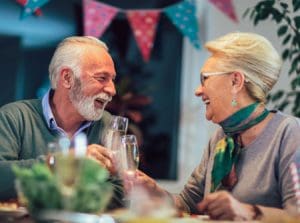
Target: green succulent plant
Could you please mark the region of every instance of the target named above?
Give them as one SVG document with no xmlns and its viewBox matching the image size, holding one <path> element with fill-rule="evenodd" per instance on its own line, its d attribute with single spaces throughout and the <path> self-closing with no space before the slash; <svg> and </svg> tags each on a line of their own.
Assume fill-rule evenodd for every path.
<svg viewBox="0 0 300 223">
<path fill-rule="evenodd" d="M 38 163 L 33 165 L 31 169 L 23 168 L 14 165 L 13 169 L 19 186 L 19 195 L 21 195 L 25 201 L 30 212 L 34 214 L 44 210 L 64 210 L 87 213 L 97 213 L 105 209 L 113 194 L 113 185 L 109 178 L 109 174 L 107 170 L 99 165 L 96 161 L 86 158 L 81 158 L 75 161 L 79 164 L 78 172 L 76 174 L 77 179 L 74 185 L 74 192 L 68 199 L 68 203 L 67 208 L 61 184 L 61 178 L 57 177 L 48 167 L 47 164 Z M 60 161 L 68 164 L 72 163 L 66 159 L 74 159 L 74 157 L 60 157 Z M 64 171 L 61 168 L 60 171 Z"/>
</svg>

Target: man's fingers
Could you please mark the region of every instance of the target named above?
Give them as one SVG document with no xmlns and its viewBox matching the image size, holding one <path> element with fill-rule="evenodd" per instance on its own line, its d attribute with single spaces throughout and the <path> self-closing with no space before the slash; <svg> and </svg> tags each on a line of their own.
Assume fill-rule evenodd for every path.
<svg viewBox="0 0 300 223">
<path fill-rule="evenodd" d="M 96 151 L 101 154 L 105 157 L 109 159 L 112 159 L 112 155 L 110 150 L 106 149 L 106 148 L 96 144 L 91 144 L 93 145 L 89 145 L 87 149 L 87 152 L 92 151 Z"/>
<path fill-rule="evenodd" d="M 113 164 L 113 160 L 111 152 L 104 147 L 103 147 L 99 145 L 93 144 L 88 146 L 86 155 L 89 157 L 94 159 L 98 161 L 99 165 L 100 164 L 107 169 L 112 173 L 116 173 L 116 169 Z"/>
</svg>

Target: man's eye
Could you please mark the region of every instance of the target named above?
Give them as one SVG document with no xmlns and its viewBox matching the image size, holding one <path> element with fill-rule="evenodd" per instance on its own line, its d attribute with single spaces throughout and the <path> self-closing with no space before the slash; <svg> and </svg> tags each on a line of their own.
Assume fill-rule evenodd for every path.
<svg viewBox="0 0 300 223">
<path fill-rule="evenodd" d="M 107 78 L 103 76 L 104 77 L 97 77 L 96 79 L 99 81 L 106 81 Z"/>
</svg>

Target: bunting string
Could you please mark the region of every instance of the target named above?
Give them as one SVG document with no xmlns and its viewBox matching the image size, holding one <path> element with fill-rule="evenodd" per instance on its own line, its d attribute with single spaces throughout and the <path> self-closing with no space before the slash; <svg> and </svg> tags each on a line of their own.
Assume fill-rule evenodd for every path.
<svg viewBox="0 0 300 223">
<path fill-rule="evenodd" d="M 197 49 L 201 48 L 199 37 L 199 26 L 196 15 L 196 7 L 195 0 L 185 0 L 167 7 L 159 9 L 123 9 L 95 0 L 82 0 L 84 36 L 85 35 L 93 36 L 97 38 L 100 38 L 109 26 L 118 13 L 123 13 L 125 14 L 131 28 L 138 47 L 145 62 L 149 61 L 155 39 L 157 26 L 161 13 L 165 13 L 167 17 L 172 23 L 184 36 L 188 38 L 191 44 Z M 17 0 L 15 1 L 24 7 L 21 14 L 21 20 L 32 14 L 39 15 L 42 13 L 40 8 L 51 0 Z M 213 4 L 234 22 L 238 22 L 232 2 L 232 0 L 207 0 Z"/>
<path fill-rule="evenodd" d="M 128 20 L 134 36 L 142 56 L 145 62 L 149 61 L 153 44 L 155 40 L 157 25 L 159 21 L 161 13 L 165 13 L 170 20 L 179 30 L 182 34 L 188 38 L 193 46 L 198 49 L 200 48 L 199 32 L 197 19 L 196 16 L 196 7 L 194 1 L 190 0 L 185 0 L 176 4 L 160 9 L 141 9 L 137 10 L 129 9 L 125 10 L 94 0 L 83 0 L 84 35 L 91 35 L 100 38 L 118 12 L 124 13 Z"/>
</svg>

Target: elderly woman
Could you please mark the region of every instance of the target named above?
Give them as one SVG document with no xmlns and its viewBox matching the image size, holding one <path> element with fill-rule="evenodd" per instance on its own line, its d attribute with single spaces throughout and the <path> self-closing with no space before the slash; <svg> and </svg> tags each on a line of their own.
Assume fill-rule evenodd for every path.
<svg viewBox="0 0 300 223">
<path fill-rule="evenodd" d="M 266 97 L 278 79 L 282 63 L 280 57 L 268 40 L 257 34 L 236 32 L 228 34 L 213 41 L 208 42 L 205 46 L 211 53 L 201 70 L 200 77 L 201 83 L 194 94 L 202 99 L 206 107 L 206 119 L 220 125 L 220 127 L 211 138 L 199 166 L 195 168 L 184 188 L 180 194 L 172 196 L 177 207 L 191 213 L 205 213 L 214 219 L 248 220 L 280 213 L 284 209 L 295 207 L 295 198 L 289 168 L 293 155 L 300 144 L 300 124 L 298 119 L 275 110 L 270 111 L 265 107 Z M 155 181 L 141 172 L 138 172 L 134 183 L 143 185 L 155 191 L 166 193 L 163 189 L 159 188 Z"/>
</svg>

